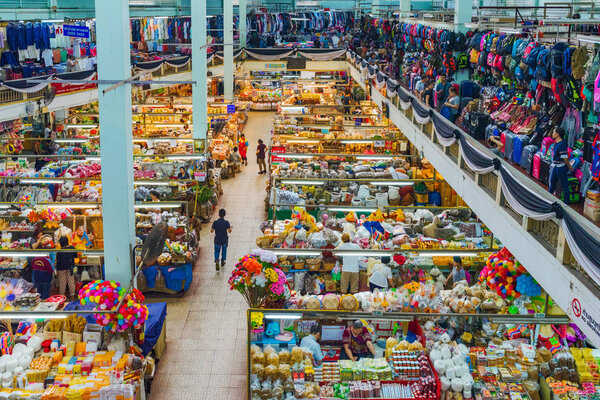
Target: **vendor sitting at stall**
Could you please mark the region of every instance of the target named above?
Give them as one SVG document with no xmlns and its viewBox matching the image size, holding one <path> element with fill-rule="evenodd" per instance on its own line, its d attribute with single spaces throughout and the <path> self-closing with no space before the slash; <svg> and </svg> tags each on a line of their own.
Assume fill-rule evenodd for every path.
<svg viewBox="0 0 600 400">
<path fill-rule="evenodd" d="M 369 331 L 360 320 L 355 320 L 352 325 L 344 331 L 342 339 L 343 347 L 340 356 L 341 359 L 349 359 L 353 361 L 357 361 L 361 358 L 373 358 L 375 355 L 375 351 Z"/>
<path fill-rule="evenodd" d="M 318 324 L 310 326 L 310 334 L 303 338 L 300 343 L 300 347 L 307 350 L 311 352 L 313 360 L 315 366 L 320 366 L 324 357 L 322 352 L 321 347 L 318 342 L 320 335 L 320 329 Z"/>
</svg>

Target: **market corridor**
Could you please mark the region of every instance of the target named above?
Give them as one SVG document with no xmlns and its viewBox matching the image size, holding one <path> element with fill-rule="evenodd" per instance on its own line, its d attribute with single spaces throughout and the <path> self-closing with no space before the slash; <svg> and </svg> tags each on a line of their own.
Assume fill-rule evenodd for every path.
<svg viewBox="0 0 600 400">
<path fill-rule="evenodd" d="M 248 166 L 242 168 L 242 173 L 233 178 L 223 181 L 223 195 L 219 200 L 219 208 L 225 208 L 233 230 L 229 237 L 228 261 L 224 271 L 216 273 L 213 258 L 213 237 L 210 231 L 210 224 L 204 224 L 200 239 L 201 249 L 199 260 L 194 269 L 194 279 L 190 290 L 181 298 L 167 298 L 167 350 L 160 360 L 149 399 L 189 399 L 197 400 L 246 399 L 246 303 L 239 293 L 230 291 L 227 284 L 228 277 L 237 259 L 256 247 L 255 242 L 260 233 L 259 226 L 264 219 L 265 177 L 258 174 L 258 166 L 254 155 L 259 137 L 268 144 L 274 112 L 250 112 L 244 132 L 249 141 Z"/>
</svg>

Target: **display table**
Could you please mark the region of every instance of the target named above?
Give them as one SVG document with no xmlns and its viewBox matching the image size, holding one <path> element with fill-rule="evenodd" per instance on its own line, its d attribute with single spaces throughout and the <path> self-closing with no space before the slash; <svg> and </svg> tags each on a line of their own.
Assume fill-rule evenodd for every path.
<svg viewBox="0 0 600 400">
<path fill-rule="evenodd" d="M 148 318 L 145 325 L 145 338 L 144 343 L 141 347 L 144 356 L 148 355 L 150 352 L 154 351 L 154 357 L 159 360 L 166 348 L 166 332 L 165 323 L 167 312 L 167 302 L 160 302 L 158 303 L 148 303 Z"/>
<path fill-rule="evenodd" d="M 138 275 L 138 288 L 143 292 L 157 291 L 172 294 L 184 292 L 188 290 L 193 279 L 191 263 L 187 263 L 180 266 L 150 266 L 143 269 L 143 273 Z"/>
</svg>

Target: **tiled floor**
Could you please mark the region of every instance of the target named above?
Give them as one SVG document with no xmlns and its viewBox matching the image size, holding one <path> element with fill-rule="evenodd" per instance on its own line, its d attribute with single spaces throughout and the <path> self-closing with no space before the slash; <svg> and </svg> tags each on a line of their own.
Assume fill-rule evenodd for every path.
<svg viewBox="0 0 600 400">
<path fill-rule="evenodd" d="M 242 173 L 233 178 L 223 181 L 224 194 L 219 200 L 219 208 L 225 208 L 233 230 L 229 237 L 228 261 L 224 271 L 216 272 L 213 260 L 212 237 L 209 224 L 204 224 L 201 236 L 201 253 L 194 271 L 194 280 L 188 292 L 181 298 L 167 298 L 167 349 L 159 363 L 149 399 L 154 400 L 164 399 L 173 400 L 184 399 L 201 400 L 246 399 L 246 304 L 239 292 L 230 292 L 227 281 L 236 260 L 256 247 L 255 240 L 260 235 L 259 226 L 264 219 L 265 177 L 259 174 L 254 154 L 258 139 L 262 138 L 268 145 L 274 114 L 269 112 L 254 112 L 249 115 L 248 126 L 243 130 L 251 145 L 248 152 L 249 165 L 242 168 Z"/>
</svg>

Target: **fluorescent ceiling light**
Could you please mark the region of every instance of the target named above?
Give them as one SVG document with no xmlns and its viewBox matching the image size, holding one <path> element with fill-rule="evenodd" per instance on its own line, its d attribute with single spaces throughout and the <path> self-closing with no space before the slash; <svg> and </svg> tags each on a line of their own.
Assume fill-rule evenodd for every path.
<svg viewBox="0 0 600 400">
<path fill-rule="evenodd" d="M 292 143 L 311 144 L 317 144 L 321 142 L 318 140 L 311 140 L 293 139 L 290 140 L 286 139 L 282 139 L 286 141 L 286 143 Z"/>
<path fill-rule="evenodd" d="M 465 257 L 476 257 L 478 253 L 472 252 L 438 252 L 427 253 L 425 252 L 420 252 L 417 250 L 405 249 L 407 250 L 401 249 L 399 249 L 408 252 L 415 252 L 413 251 L 419 252 L 421 256 L 434 257 L 452 257 L 456 256 Z"/>
<path fill-rule="evenodd" d="M 295 320 L 300 319 L 302 318 L 302 314 L 285 314 L 287 313 L 272 314 L 266 313 L 268 314 L 264 314 L 264 318 L 267 319 L 288 319 Z"/>
<path fill-rule="evenodd" d="M 97 125 L 99 124 L 67 124 L 66 123 L 65 128 L 86 128 L 91 129 L 99 126 Z"/>
<path fill-rule="evenodd" d="M 91 203 L 89 204 L 65 204 L 63 205 L 59 203 L 53 203 L 55 204 L 43 205 L 42 204 L 43 207 L 48 208 L 60 208 L 81 209 L 96 209 L 99 207 L 98 204 Z"/>
<path fill-rule="evenodd" d="M 198 155 L 191 154 L 187 155 L 171 155 L 165 156 L 163 157 L 169 159 L 174 160 L 200 160 L 204 161 L 205 159 L 206 158 L 202 155 Z"/>
<path fill-rule="evenodd" d="M 325 181 L 307 180 L 301 180 L 288 179 L 279 181 L 283 184 L 294 184 L 313 185 L 324 185 Z"/>
<path fill-rule="evenodd" d="M 33 312 L 30 314 L 26 313 L 22 313 L 0 312 L 0 319 L 62 319 L 67 318 L 69 314 L 65 313 L 41 312 Z"/>
<path fill-rule="evenodd" d="M 370 155 L 357 155 L 355 156 L 357 160 L 393 160 L 394 158 L 394 156 L 388 156 Z"/>
<path fill-rule="evenodd" d="M 330 208 L 326 208 L 329 210 L 333 212 L 375 212 L 378 210 L 375 208 L 349 208 L 334 207 Z"/>
<path fill-rule="evenodd" d="M 385 182 L 377 181 L 370 181 L 371 186 L 372 185 L 381 186 L 413 186 L 415 182 L 401 181 L 383 181 Z"/>
<path fill-rule="evenodd" d="M 309 159 L 314 157 L 313 155 L 303 154 L 288 154 L 282 153 L 284 154 L 272 154 L 273 157 L 289 158 L 298 159 Z"/>
<path fill-rule="evenodd" d="M 0 204 L 0 209 L 7 209 L 11 207 L 11 205 L 7 204 Z"/>
<path fill-rule="evenodd" d="M 146 139 L 134 139 L 133 142 L 169 142 L 173 140 L 179 142 L 194 142 L 194 139 L 182 139 L 178 138 L 168 139 L 155 139 L 150 138 Z"/>
<path fill-rule="evenodd" d="M 20 182 L 24 184 L 64 184 L 66 180 L 60 179 L 56 179 L 46 178 L 48 179 L 40 178 L 22 178 L 21 177 Z"/>
<path fill-rule="evenodd" d="M 182 203 L 147 203 L 142 204 L 135 204 L 134 207 L 136 209 L 145 209 L 149 208 L 156 209 L 164 209 L 181 207 Z"/>
<path fill-rule="evenodd" d="M 375 140 L 363 139 L 353 139 L 355 140 L 348 139 L 344 139 L 339 141 L 341 142 L 339 143 L 348 144 L 359 144 L 367 142 L 371 142 Z"/>
<path fill-rule="evenodd" d="M 0 257 L 15 257 L 13 258 L 22 257 L 49 257 L 49 252 L 37 251 L 22 251 L 15 250 L 11 251 L 0 251 Z"/>
<path fill-rule="evenodd" d="M 97 157 L 91 156 L 90 157 L 86 157 L 85 160 L 90 161 L 101 161 L 101 157 L 95 156 Z"/>
<path fill-rule="evenodd" d="M 299 251 L 292 249 L 270 249 L 270 251 L 274 253 L 276 255 L 285 255 L 304 256 L 320 256 L 322 252 L 318 251 Z"/>
<path fill-rule="evenodd" d="M 166 186 L 170 185 L 170 182 L 152 181 L 134 181 L 134 184 L 137 185 L 157 186 Z"/>
<path fill-rule="evenodd" d="M 596 44 L 600 44 L 600 38 L 592 37 L 594 36 L 581 35 L 577 35 L 577 40 L 584 42 Z"/>
<path fill-rule="evenodd" d="M 347 256 L 370 257 L 391 257 L 393 254 L 393 252 L 389 251 L 369 250 L 367 251 L 363 251 L 355 250 L 357 251 L 349 250 L 333 250 L 333 254 L 337 256 Z"/>
<path fill-rule="evenodd" d="M 72 138 L 68 139 L 55 139 L 54 142 L 57 143 L 84 143 L 88 141 L 90 139 L 84 138 Z"/>
</svg>

